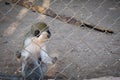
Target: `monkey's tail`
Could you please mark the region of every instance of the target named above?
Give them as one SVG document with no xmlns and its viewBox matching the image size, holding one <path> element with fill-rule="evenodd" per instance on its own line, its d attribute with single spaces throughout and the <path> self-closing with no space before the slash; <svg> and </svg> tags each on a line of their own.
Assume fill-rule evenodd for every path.
<svg viewBox="0 0 120 80">
<path fill-rule="evenodd" d="M 13 75 L 9 75 L 4 73 L 0 73 L 0 80 L 24 80 L 22 76 Z"/>
</svg>

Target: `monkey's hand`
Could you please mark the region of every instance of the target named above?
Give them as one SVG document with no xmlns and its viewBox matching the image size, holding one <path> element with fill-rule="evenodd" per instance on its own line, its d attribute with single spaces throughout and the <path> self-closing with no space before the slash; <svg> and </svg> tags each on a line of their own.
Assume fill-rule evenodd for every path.
<svg viewBox="0 0 120 80">
<path fill-rule="evenodd" d="M 16 54 L 17 60 L 20 61 L 21 56 L 21 52 L 19 51 L 17 51 Z"/>
</svg>

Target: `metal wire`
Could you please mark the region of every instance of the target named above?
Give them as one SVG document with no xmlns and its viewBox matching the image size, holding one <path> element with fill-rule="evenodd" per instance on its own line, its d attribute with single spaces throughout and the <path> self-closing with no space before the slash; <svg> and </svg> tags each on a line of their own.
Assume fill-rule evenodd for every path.
<svg viewBox="0 0 120 80">
<path fill-rule="evenodd" d="M 75 0 L 77 1 L 71 0 L 50 0 L 49 6 L 47 7 L 45 11 L 49 9 L 53 10 L 56 14 L 56 17 L 52 18 L 49 18 L 49 16 L 43 15 L 45 16 L 44 20 L 43 18 L 38 19 L 39 15 L 41 17 L 40 13 L 36 12 L 36 13 L 31 12 L 31 10 L 32 4 L 31 6 L 25 14 L 26 14 L 25 18 L 21 18 L 19 26 L 27 25 L 28 27 L 27 28 L 21 27 L 21 29 L 15 25 L 12 26 L 16 29 L 12 35 L 5 36 L 6 38 L 11 39 L 14 41 L 13 39 L 16 39 L 16 35 L 18 36 L 20 35 L 16 33 L 17 29 L 21 31 L 23 30 L 23 32 L 17 32 L 25 35 L 25 30 L 30 28 L 32 24 L 41 21 L 45 21 L 50 28 L 50 31 L 53 32 L 52 36 L 46 43 L 48 50 L 48 51 L 42 49 L 40 45 L 31 40 L 37 46 L 44 52 L 47 53 L 50 58 L 54 58 L 51 56 L 54 52 L 57 55 L 58 59 L 54 65 L 56 65 L 57 69 L 54 73 L 53 77 L 51 77 L 55 80 L 57 80 L 62 73 L 66 73 L 65 75 L 69 78 L 66 80 L 72 80 L 73 78 L 78 80 L 87 78 L 91 78 L 105 76 L 110 76 L 119 75 L 120 73 L 118 72 L 117 71 L 118 67 L 114 67 L 119 65 L 120 64 L 119 59 L 120 55 L 111 53 L 112 48 L 116 48 L 113 50 L 117 51 L 120 47 L 119 41 L 120 29 L 119 30 L 120 15 L 113 13 L 120 13 L 119 2 L 120 1 L 114 0 L 111 1 L 107 0 L 95 0 L 99 2 L 100 3 L 97 3 L 93 0 Z M 22 5 L 22 7 L 17 5 L 20 1 L 21 0 L 17 0 L 14 4 L 9 1 L 5 3 L 7 1 L 1 0 L 0 3 L 0 19 L 1 27 L 12 22 L 12 19 L 7 19 L 6 21 L 6 18 L 12 17 L 16 18 L 17 14 L 15 16 L 13 12 L 18 12 L 20 7 L 20 9 L 24 8 Z M 94 22 L 95 26 L 93 28 L 89 29 L 90 28 L 85 28 L 84 24 L 79 25 L 79 27 L 77 27 L 73 25 L 67 23 L 73 19 L 74 18 L 77 20 L 81 20 L 81 22 L 87 21 Z M 100 32 L 93 30 L 100 25 L 107 29 L 111 29 L 116 33 L 114 34 L 105 34 L 108 32 Z M 64 15 L 71 18 L 67 20 L 68 21 L 62 22 L 58 21 L 57 18 L 60 15 Z M 28 2 L 33 2 L 35 6 L 41 3 L 45 1 L 41 0 L 28 0 Z M 43 71 L 41 66 L 43 65 L 39 64 L 38 66 L 34 67 L 27 77 L 29 77 L 38 67 L 42 71 Z M 46 76 L 47 72 L 49 72 L 53 70 L 55 66 L 50 67 L 46 64 L 48 68 L 45 75 L 41 74 L 41 76 L 44 75 L 44 77 Z M 25 49 L 27 47 L 32 44 L 27 44 L 29 45 L 25 46 L 23 50 L 27 51 L 31 56 L 33 54 L 29 51 Z M 102 15 L 98 18 L 96 15 L 100 16 L 99 15 L 101 9 L 105 9 Z M 31 18 L 31 17 L 35 19 L 30 22 L 27 23 L 28 17 Z M 0 28 L 3 33 L 1 32 L 0 34 L 4 35 L 5 30 L 2 28 Z M 4 46 L 0 46 L 2 54 L 3 54 L 2 50 L 5 45 Z M 9 43 L 7 48 L 11 46 L 12 44 L 13 43 Z M 13 45 L 18 46 L 19 41 L 18 43 L 13 44 Z M 112 23 L 111 24 L 109 18 L 110 17 L 112 21 Z M 0 40 L 5 40 L 1 37 L 0 36 Z M 11 5 L 8 10 L 7 8 L 10 4 Z M 39 76 L 39 75 L 36 71 L 35 74 Z M 1 5 L 4 5 L 5 7 L 1 7 Z M 0 62 L 0 66 L 1 64 L 5 62 Z M 112 19 L 112 16 L 116 18 Z M 43 78 L 39 80 L 44 80 L 44 78 Z M 103 25 L 108 25 L 110 26 L 105 26 Z M 83 28 L 81 27 L 80 26 L 84 26 Z M 7 9 L 7 11 L 3 10 Z M 34 18 L 34 16 L 38 15 Z M 106 20 L 106 22 L 102 22 Z M 13 36 L 13 38 L 9 38 Z M 0 43 L 1 45 L 3 42 Z M 115 64 L 112 66 L 110 65 Z M 41 6 L 43 5 L 38 5 Z M 58 73 L 55 72 L 60 72 Z"/>
</svg>

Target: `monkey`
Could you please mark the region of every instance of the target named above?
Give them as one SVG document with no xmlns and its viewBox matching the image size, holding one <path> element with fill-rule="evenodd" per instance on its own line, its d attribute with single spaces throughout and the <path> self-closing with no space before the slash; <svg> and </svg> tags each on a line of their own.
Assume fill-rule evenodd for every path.
<svg viewBox="0 0 120 80">
<path fill-rule="evenodd" d="M 51 32 L 50 32 L 48 27 L 44 22 L 41 22 L 37 23 L 33 25 L 32 24 L 31 31 L 31 36 L 27 37 L 24 42 L 23 47 L 23 49 L 19 52 L 18 53 L 17 55 L 16 53 L 17 58 L 22 62 L 22 71 L 21 69 L 22 75 L 23 77 L 28 80 L 39 80 L 43 79 L 45 73 L 47 69 L 47 65 L 45 64 L 54 64 L 54 63 L 56 59 L 57 58 L 53 58 L 48 55 L 46 49 L 46 42 L 51 36 Z M 32 72 L 34 73 L 31 73 L 34 68 L 37 68 Z M 37 76 L 35 75 L 38 74 Z M 33 76 L 28 76 L 31 75 Z"/>
</svg>

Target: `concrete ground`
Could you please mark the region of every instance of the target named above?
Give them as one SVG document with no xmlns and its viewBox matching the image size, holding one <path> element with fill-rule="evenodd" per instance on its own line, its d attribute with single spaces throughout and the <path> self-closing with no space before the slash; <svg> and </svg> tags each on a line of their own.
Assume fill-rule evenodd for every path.
<svg viewBox="0 0 120 80">
<path fill-rule="evenodd" d="M 44 3 L 43 6 L 49 6 L 54 12 L 68 16 L 74 17 L 79 20 L 84 20 L 96 25 L 99 25 L 112 30 L 116 33 L 112 34 L 108 34 L 96 31 L 95 30 L 84 27 L 76 27 L 78 26 L 68 24 L 41 14 L 29 10 L 20 6 L 13 4 L 7 5 L 5 4 L 5 0 L 0 0 L 0 72 L 11 74 L 15 74 L 16 69 L 17 70 L 20 65 L 16 60 L 15 54 L 17 50 L 20 50 L 24 39 L 25 34 L 30 30 L 31 25 L 37 22 L 41 22 L 43 21 L 47 23 L 49 25 L 52 36 L 48 43 L 47 49 L 50 56 L 57 56 L 58 60 L 56 64 L 57 70 L 58 71 L 65 74 L 70 80 L 80 80 L 84 79 L 97 80 L 118 80 L 116 79 L 104 79 L 104 77 L 109 76 L 118 77 L 120 76 L 120 1 L 118 0 L 51 0 L 49 4 L 45 5 Z M 34 4 L 41 5 L 42 5 L 43 1 L 39 0 Z M 93 78 L 97 78 L 99 77 L 103 77 L 102 79 L 90 79 Z M 53 71 L 54 68 L 49 69 Z"/>
<path fill-rule="evenodd" d="M 87 79 L 83 79 L 86 80 L 120 80 L 120 78 L 118 77 L 114 77 L 108 76 L 110 77 L 103 77 L 99 78 Z"/>
</svg>

